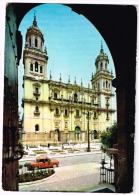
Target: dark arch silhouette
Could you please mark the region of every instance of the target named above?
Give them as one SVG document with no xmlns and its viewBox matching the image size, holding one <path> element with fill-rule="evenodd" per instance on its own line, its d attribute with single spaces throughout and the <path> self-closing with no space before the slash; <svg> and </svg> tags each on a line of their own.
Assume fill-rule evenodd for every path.
<svg viewBox="0 0 139 195">
<path fill-rule="evenodd" d="M 67 6 L 71 7 L 73 11 L 74 11 L 85 16 L 88 20 L 94 24 L 105 40 L 111 52 L 114 62 L 116 73 L 116 78 L 113 82 L 113 84 L 116 88 L 117 98 L 117 125 L 118 129 L 117 136 L 118 137 L 117 144 L 117 154 L 116 158 L 117 164 L 117 174 L 119 178 L 116 179 L 116 192 L 127 193 L 132 191 L 133 187 L 133 170 L 134 148 L 134 136 L 130 135 L 134 135 L 135 125 L 135 83 L 136 73 L 135 75 L 136 67 L 136 51 L 137 29 L 137 14 L 135 6 L 128 5 L 124 6 L 120 5 L 102 5 L 68 4 Z M 18 41 L 14 44 L 17 44 L 17 63 L 18 65 L 21 57 L 22 45 L 22 38 L 21 34 L 18 30 L 19 25 L 22 19 L 27 12 L 32 8 L 40 4 L 20 3 L 12 3 L 7 5 L 7 11 L 11 6 L 15 12 L 15 16 L 17 27 L 17 31 L 13 32 Z M 12 78 L 17 78 L 17 75 L 10 75 L 9 78 L 5 77 L 5 81 L 4 85 L 8 95 L 7 96 L 5 91 L 4 110 L 8 110 L 9 106 L 6 104 L 8 101 L 10 91 L 8 89 L 9 85 L 14 88 L 13 82 L 11 82 Z M 8 127 L 6 118 L 8 117 L 6 111 L 4 114 L 4 125 L 3 133 L 4 137 L 8 136 L 6 132 Z M 18 105 L 15 102 L 15 107 L 16 113 L 15 117 L 13 121 L 18 121 L 17 108 Z M 8 181 L 6 184 L 5 180 L 2 188 L 10 190 L 13 189 L 11 186 L 7 188 Z M 6 17 L 7 21 L 11 19 L 7 13 Z M 13 96 L 17 97 L 17 91 L 16 89 Z M 17 129 L 14 125 L 10 128 Z M 18 141 L 15 135 L 15 142 L 19 142 Z M 3 146 L 7 145 L 4 141 Z M 2 166 L 5 166 L 4 162 Z M 8 67 L 8 64 L 5 65 Z"/>
</svg>

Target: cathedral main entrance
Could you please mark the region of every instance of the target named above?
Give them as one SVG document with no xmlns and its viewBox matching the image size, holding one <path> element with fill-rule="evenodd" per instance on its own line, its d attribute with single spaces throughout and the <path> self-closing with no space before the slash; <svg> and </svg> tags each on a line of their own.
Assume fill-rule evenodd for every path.
<svg viewBox="0 0 139 195">
<path fill-rule="evenodd" d="M 78 126 L 76 126 L 75 129 L 75 141 L 81 141 L 81 128 Z"/>
<path fill-rule="evenodd" d="M 55 129 L 55 140 L 58 142 L 62 141 L 61 140 L 60 131 L 57 127 L 57 129 Z"/>
</svg>

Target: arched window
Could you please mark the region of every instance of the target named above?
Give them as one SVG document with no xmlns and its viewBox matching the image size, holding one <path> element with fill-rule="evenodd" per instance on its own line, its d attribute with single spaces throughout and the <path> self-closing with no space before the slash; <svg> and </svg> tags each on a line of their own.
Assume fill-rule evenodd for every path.
<svg viewBox="0 0 139 195">
<path fill-rule="evenodd" d="M 109 90 L 111 86 L 109 82 Z"/>
<path fill-rule="evenodd" d="M 57 93 L 55 91 L 54 93 L 54 99 L 57 99 L 58 97 Z"/>
<path fill-rule="evenodd" d="M 35 47 L 38 47 L 38 41 L 36 37 L 35 40 Z"/>
<path fill-rule="evenodd" d="M 61 140 L 60 131 L 59 129 L 55 129 L 55 131 L 57 135 L 58 141 L 60 141 Z"/>
<path fill-rule="evenodd" d="M 65 114 L 64 112 L 65 116 L 68 116 L 68 111 L 69 110 L 65 109 Z"/>
<path fill-rule="evenodd" d="M 96 119 L 97 117 L 97 115 L 95 111 L 94 113 L 94 117 L 92 118 Z"/>
<path fill-rule="evenodd" d="M 106 81 L 106 88 L 108 88 L 108 81 Z"/>
<path fill-rule="evenodd" d="M 76 110 L 76 117 L 79 117 L 80 115 L 80 111 L 78 110 Z"/>
<path fill-rule="evenodd" d="M 105 88 L 105 82 L 103 82 L 103 88 Z"/>
<path fill-rule="evenodd" d="M 77 102 L 78 101 L 78 97 L 76 92 L 74 95 L 74 102 Z"/>
<path fill-rule="evenodd" d="M 30 64 L 30 71 L 33 71 L 33 64 Z"/>
<path fill-rule="evenodd" d="M 93 132 L 94 136 L 94 139 L 97 139 L 98 137 L 98 133 L 95 129 Z"/>
<path fill-rule="evenodd" d="M 31 38 L 29 38 L 29 45 L 31 48 Z"/>
<path fill-rule="evenodd" d="M 43 69 L 41 65 L 40 67 L 40 73 L 44 72 L 43 71 Z"/>
<path fill-rule="evenodd" d="M 39 107 L 37 105 L 35 108 L 36 113 L 37 112 L 39 112 Z"/>
<path fill-rule="evenodd" d="M 38 62 L 35 62 L 35 71 L 38 72 Z"/>
<path fill-rule="evenodd" d="M 57 115 L 59 115 L 59 110 L 60 109 L 56 108 L 55 113 Z"/>
<path fill-rule="evenodd" d="M 39 92 L 39 88 L 37 87 L 35 87 L 35 92 L 38 93 Z"/>
<path fill-rule="evenodd" d="M 100 66 L 101 71 L 103 68 L 103 63 L 101 61 Z"/>
<path fill-rule="evenodd" d="M 76 126 L 75 128 L 76 140 L 78 140 L 79 141 L 81 130 L 79 126 Z"/>
<path fill-rule="evenodd" d="M 35 126 L 35 131 L 39 131 L 39 125 L 37 123 Z"/>
</svg>

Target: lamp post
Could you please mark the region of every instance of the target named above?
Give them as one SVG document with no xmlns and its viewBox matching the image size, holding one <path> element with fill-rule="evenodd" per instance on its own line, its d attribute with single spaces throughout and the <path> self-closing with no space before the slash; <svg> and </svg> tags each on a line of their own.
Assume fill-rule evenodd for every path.
<svg viewBox="0 0 139 195">
<path fill-rule="evenodd" d="M 88 152 L 92 151 L 90 149 L 90 135 L 89 122 L 90 112 L 88 110 L 87 114 L 87 118 L 88 120 L 87 124 L 87 128 L 88 136 L 87 134 L 88 138 L 87 136 L 88 140 L 88 144 L 87 151 Z"/>
<path fill-rule="evenodd" d="M 88 110 L 87 113 L 84 114 L 87 114 L 87 121 L 88 119 L 87 124 L 87 142 L 88 140 L 87 152 L 90 152 L 91 151 L 90 146 L 90 127 L 89 126 L 90 122 L 90 118 L 91 114 L 92 114 L 94 113 Z M 94 105 L 95 105 L 95 104 L 94 103 Z"/>
<path fill-rule="evenodd" d="M 87 114 L 87 121 L 88 119 L 87 124 L 87 152 L 91 152 L 90 145 L 90 127 L 89 126 L 90 114 L 93 114 L 88 111 L 86 114 Z"/>
</svg>

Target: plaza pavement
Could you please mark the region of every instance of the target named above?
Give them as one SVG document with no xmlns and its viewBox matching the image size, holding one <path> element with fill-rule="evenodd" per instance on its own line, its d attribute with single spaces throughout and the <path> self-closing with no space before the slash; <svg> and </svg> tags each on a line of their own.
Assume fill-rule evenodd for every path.
<svg viewBox="0 0 139 195">
<path fill-rule="evenodd" d="M 24 156 L 23 157 L 20 161 L 21 162 L 27 160 L 31 160 L 35 158 L 36 156 L 36 154 L 32 151 L 38 150 L 46 152 L 46 153 L 48 156 L 54 158 L 52 157 L 58 158 L 62 157 L 80 155 L 84 155 L 94 153 L 101 153 L 100 147 L 101 149 L 101 144 L 99 143 L 91 143 L 90 146 L 90 152 L 87 152 L 87 143 L 83 143 L 85 144 L 67 144 L 63 146 L 64 145 L 54 146 L 49 147 L 51 148 L 38 146 L 37 148 L 29 148 L 24 150 L 29 154 Z M 70 148 L 70 152 L 69 150 Z"/>
<path fill-rule="evenodd" d="M 46 191 L 57 192 L 92 192 L 106 189 L 104 190 L 110 190 L 114 191 L 114 187 L 108 184 L 99 184 L 99 181 L 100 177 L 99 172 L 100 164 L 96 162 L 92 162 L 94 163 L 85 163 L 84 165 L 80 164 L 61 167 L 55 169 L 55 174 L 49 177 L 42 180 L 25 183 L 19 184 L 19 191 L 43 191 L 48 192 Z M 83 146 L 85 147 L 80 147 L 80 150 L 77 151 L 78 145 L 75 147 L 74 145 L 75 151 L 73 149 L 72 153 L 68 153 L 65 148 L 61 151 L 66 151 L 63 153 L 58 153 L 58 152 L 54 154 L 53 153 L 49 152 L 48 156 L 52 158 L 61 158 L 77 156 L 92 154 L 99 154 L 101 153 L 100 146 L 98 143 L 97 147 L 92 147 L 90 152 L 86 152 L 86 145 Z M 35 158 L 34 156 L 27 156 L 20 160 L 20 162 L 28 161 L 31 160 Z M 60 150 L 61 149 L 57 147 L 57 149 L 59 149 Z M 47 147 L 47 151 L 48 153 L 48 148 Z M 51 150 L 51 149 L 49 149 L 50 152 Z M 53 147 L 52 150 L 53 151 Z"/>
</svg>

